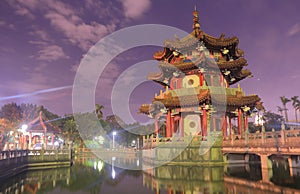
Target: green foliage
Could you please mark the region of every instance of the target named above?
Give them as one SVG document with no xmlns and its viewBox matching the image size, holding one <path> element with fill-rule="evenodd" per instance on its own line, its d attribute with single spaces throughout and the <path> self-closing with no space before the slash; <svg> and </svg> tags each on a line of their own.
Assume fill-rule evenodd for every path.
<svg viewBox="0 0 300 194">
<path fill-rule="evenodd" d="M 256 131 L 260 131 L 261 127 L 262 126 L 258 126 L 253 123 L 255 122 L 249 122 L 248 125 L 249 133 L 255 133 Z"/>
<path fill-rule="evenodd" d="M 0 116 L 2 118 L 8 119 L 7 120 L 11 123 L 15 123 L 13 124 L 19 123 L 22 117 L 22 113 L 20 107 L 15 103 L 8 103 L 10 104 L 5 104 L 5 105 L 1 107 Z M 16 127 L 15 124 L 14 127 Z"/>
<path fill-rule="evenodd" d="M 266 131 L 271 131 L 272 129 L 273 128 L 278 130 L 281 129 L 281 125 L 284 120 L 284 118 L 282 116 L 272 112 L 268 111 L 264 113 L 264 117 L 262 118 L 264 118 Z"/>
<path fill-rule="evenodd" d="M 10 123 L 11 129 L 16 129 L 20 127 L 21 125 L 29 122 L 33 120 L 38 117 L 40 110 L 44 114 L 46 121 L 50 120 L 52 124 L 58 126 L 56 127 L 60 127 L 62 126 L 62 122 L 59 118 L 59 116 L 49 111 L 45 108 L 43 106 L 39 106 L 32 104 L 24 104 L 18 105 L 15 103 L 9 103 L 1 107 L 0 114 L 0 118 L 5 119 Z"/>
<path fill-rule="evenodd" d="M 96 108 L 95 112 L 99 120 L 103 118 L 103 114 L 102 109 L 105 107 L 103 106 L 98 104 L 94 105 L 96 106 Z"/>
<path fill-rule="evenodd" d="M 292 106 L 293 106 L 295 113 L 295 117 L 297 123 L 298 121 L 297 111 L 300 109 L 300 102 L 298 98 L 300 97 L 298 96 L 294 96 L 290 99 L 292 100 Z"/>
<path fill-rule="evenodd" d="M 287 110 L 288 110 L 286 106 L 287 103 L 291 101 L 291 100 L 285 97 L 286 96 L 281 96 L 280 99 L 283 105 L 283 109 L 285 114 L 285 120 L 288 121 L 288 117 Z"/>
</svg>

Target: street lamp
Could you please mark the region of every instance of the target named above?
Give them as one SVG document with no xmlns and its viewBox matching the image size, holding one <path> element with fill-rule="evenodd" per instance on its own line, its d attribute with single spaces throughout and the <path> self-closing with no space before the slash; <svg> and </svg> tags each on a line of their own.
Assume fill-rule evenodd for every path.
<svg viewBox="0 0 300 194">
<path fill-rule="evenodd" d="M 115 131 L 112 133 L 113 137 L 113 146 L 112 146 L 114 150 L 115 148 L 115 136 L 117 133 Z"/>
</svg>

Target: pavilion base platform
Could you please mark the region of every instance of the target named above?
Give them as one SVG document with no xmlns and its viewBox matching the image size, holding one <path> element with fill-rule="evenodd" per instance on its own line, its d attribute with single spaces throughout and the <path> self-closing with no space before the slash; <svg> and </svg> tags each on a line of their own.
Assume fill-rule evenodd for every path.
<svg viewBox="0 0 300 194">
<path fill-rule="evenodd" d="M 174 143 L 174 137 L 170 142 L 166 141 L 162 142 L 158 142 L 153 148 L 145 149 L 142 151 L 142 155 L 143 161 L 146 166 L 151 165 L 149 166 L 172 165 L 185 165 L 189 166 L 198 165 L 205 165 L 209 166 L 214 165 L 221 165 L 225 164 L 223 159 L 222 148 L 222 136 L 218 136 L 214 140 L 210 139 L 202 140 L 204 138 L 200 137 L 193 137 L 193 139 L 189 141 L 184 141 L 190 143 L 185 143 L 182 141 L 176 141 L 176 139 Z"/>
</svg>

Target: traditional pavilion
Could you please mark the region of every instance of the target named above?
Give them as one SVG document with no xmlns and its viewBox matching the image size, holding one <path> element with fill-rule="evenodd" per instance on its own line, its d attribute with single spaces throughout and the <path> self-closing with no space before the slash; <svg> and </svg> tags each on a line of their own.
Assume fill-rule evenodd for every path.
<svg viewBox="0 0 300 194">
<path fill-rule="evenodd" d="M 54 145 L 54 139 L 56 134 L 60 134 L 61 133 L 61 129 L 55 126 L 49 122 L 44 120 L 42 112 L 41 110 L 40 112 L 37 118 L 36 118 L 26 125 L 28 125 L 28 127 L 25 133 L 28 137 L 28 147 L 31 148 L 34 144 L 39 143 L 43 144 L 45 149 L 48 143 L 48 139 L 51 138 L 51 145 Z"/>
<path fill-rule="evenodd" d="M 209 35 L 202 31 L 198 19 L 198 12 L 195 6 L 193 13 L 193 30 L 190 35 L 180 39 L 176 35 L 174 40 L 166 40 L 164 44 L 164 49 L 155 53 L 153 57 L 158 61 L 161 72 L 157 73 L 151 73 L 147 78 L 162 85 L 166 91 L 161 90 L 159 95 L 156 94 L 151 104 L 143 104 L 140 108 L 140 112 L 146 114 L 150 117 L 155 119 L 155 133 L 159 136 L 168 138 L 176 135 L 180 137 L 191 135 L 197 135 L 202 136 L 204 140 L 209 133 L 215 131 L 222 131 L 223 137 L 226 138 L 232 134 L 243 136 L 248 129 L 248 118 L 254 110 L 264 109 L 258 95 L 246 95 L 240 87 L 235 88 L 229 87 L 244 79 L 252 76 L 251 72 L 243 67 L 248 66 L 243 52 L 238 46 L 240 40 L 236 37 L 228 38 L 223 34 L 218 38 Z M 218 104 L 222 104 L 221 99 L 216 95 L 212 95 L 213 91 L 221 91 L 222 87 L 224 91 L 225 103 L 224 114 L 219 114 Z"/>
</svg>

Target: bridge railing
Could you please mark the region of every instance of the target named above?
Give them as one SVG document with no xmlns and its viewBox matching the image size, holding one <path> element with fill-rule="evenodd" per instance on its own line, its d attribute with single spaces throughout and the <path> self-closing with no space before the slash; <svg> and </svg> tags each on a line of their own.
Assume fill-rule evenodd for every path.
<svg viewBox="0 0 300 194">
<path fill-rule="evenodd" d="M 262 147 L 287 146 L 299 146 L 300 136 L 300 130 L 282 130 L 280 131 L 264 132 L 256 133 L 252 133 L 244 134 L 246 135 L 242 138 L 239 136 L 232 135 L 229 139 L 223 141 L 223 147 L 230 146 L 228 147 L 237 146 L 241 146 Z"/>
</svg>

